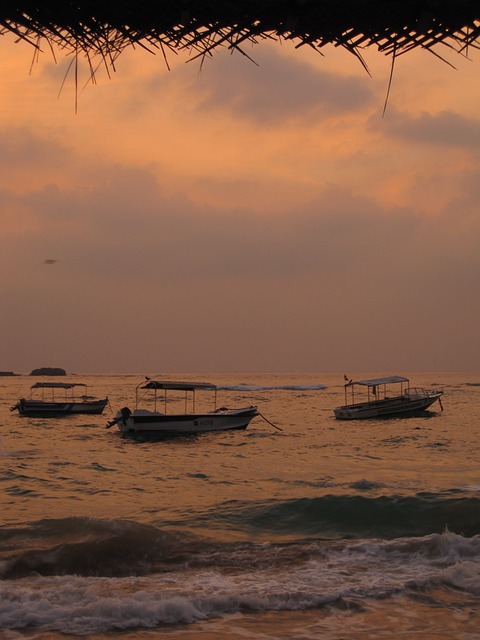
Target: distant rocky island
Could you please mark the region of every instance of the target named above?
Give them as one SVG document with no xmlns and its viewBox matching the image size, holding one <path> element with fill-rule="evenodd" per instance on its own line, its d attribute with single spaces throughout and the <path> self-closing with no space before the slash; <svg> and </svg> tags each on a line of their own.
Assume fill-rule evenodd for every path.
<svg viewBox="0 0 480 640">
<path fill-rule="evenodd" d="M 66 372 L 63 368 L 48 367 L 43 367 L 32 370 L 30 374 L 32 376 L 66 376 Z"/>
<path fill-rule="evenodd" d="M 61 368 L 53 367 L 41 367 L 31 371 L 30 376 L 66 376 L 67 374 L 65 370 Z M 0 371 L 0 377 L 16 376 L 23 375 L 11 371 Z"/>
</svg>

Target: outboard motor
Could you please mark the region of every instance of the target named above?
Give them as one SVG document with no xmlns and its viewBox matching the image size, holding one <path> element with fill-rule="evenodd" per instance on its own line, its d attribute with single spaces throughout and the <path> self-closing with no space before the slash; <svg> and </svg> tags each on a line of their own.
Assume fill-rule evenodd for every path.
<svg viewBox="0 0 480 640">
<path fill-rule="evenodd" d="M 124 425 L 126 425 L 126 422 L 131 415 L 132 412 L 131 411 L 128 407 L 125 407 L 120 410 L 121 415 L 121 419 Z"/>
<path fill-rule="evenodd" d="M 126 422 L 131 415 L 131 410 L 127 407 L 125 407 L 120 410 L 120 415 L 115 418 L 111 421 L 107 423 L 106 428 L 109 429 L 120 421 L 126 426 Z"/>
</svg>

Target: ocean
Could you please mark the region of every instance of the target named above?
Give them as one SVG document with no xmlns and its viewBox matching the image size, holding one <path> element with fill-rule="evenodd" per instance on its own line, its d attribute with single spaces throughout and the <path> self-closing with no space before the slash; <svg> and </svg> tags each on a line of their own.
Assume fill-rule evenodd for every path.
<svg viewBox="0 0 480 640">
<path fill-rule="evenodd" d="M 157 442 L 123 437 L 117 428 L 104 428 L 118 408 L 133 405 L 135 387 L 143 375 L 76 375 L 98 396 L 108 395 L 110 403 L 103 415 L 57 418 L 25 418 L 9 410 L 36 380 L 26 376 L 0 378 L 0 639 L 97 640 L 259 640 L 480 639 L 480 374 L 426 373 L 410 375 L 412 385 L 443 390 L 443 412 L 437 402 L 428 416 L 354 422 L 335 420 L 332 409 L 343 402 L 343 374 L 166 374 L 164 378 L 213 382 L 219 386 L 222 405 L 257 405 L 260 413 L 245 431 L 223 432 Z M 408 372 L 348 372 L 351 377 L 369 378 L 392 373 L 408 376 Z"/>
</svg>

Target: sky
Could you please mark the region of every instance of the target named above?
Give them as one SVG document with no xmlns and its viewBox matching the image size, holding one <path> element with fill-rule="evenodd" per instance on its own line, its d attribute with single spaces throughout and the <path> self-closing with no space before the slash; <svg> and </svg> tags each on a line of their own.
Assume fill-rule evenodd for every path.
<svg viewBox="0 0 480 640">
<path fill-rule="evenodd" d="M 320 53 L 285 42 L 263 42 L 247 50 L 250 58 L 223 50 L 203 62 L 171 53 L 168 70 L 162 56 L 131 48 L 120 56 L 112 73 L 100 68 L 93 84 L 88 82 L 88 65 L 80 60 L 78 86 L 65 52 L 43 52 L 35 62 L 32 47 L 7 36 L 1 39 L 0 156 L 0 301 L 0 370 L 26 374 L 36 367 L 53 366 L 80 373 L 207 372 L 380 372 L 391 375 L 419 371 L 479 372 L 480 338 L 480 55 L 472 51 L 470 60 L 445 49 L 448 64 L 423 50 L 398 57 L 384 114 L 392 60 L 371 47 L 363 52 L 370 75 L 349 52 L 327 46 Z"/>
</svg>

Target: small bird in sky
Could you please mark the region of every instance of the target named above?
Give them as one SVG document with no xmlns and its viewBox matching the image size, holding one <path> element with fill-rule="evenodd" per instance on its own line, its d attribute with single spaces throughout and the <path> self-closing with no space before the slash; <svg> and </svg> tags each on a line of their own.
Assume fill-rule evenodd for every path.
<svg viewBox="0 0 480 640">
<path fill-rule="evenodd" d="M 45 259 L 44 262 L 44 264 L 53 264 L 57 262 L 59 260 L 53 259 Z"/>
</svg>

